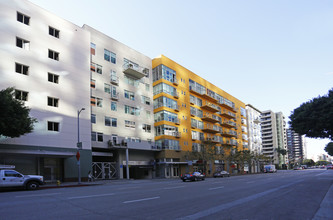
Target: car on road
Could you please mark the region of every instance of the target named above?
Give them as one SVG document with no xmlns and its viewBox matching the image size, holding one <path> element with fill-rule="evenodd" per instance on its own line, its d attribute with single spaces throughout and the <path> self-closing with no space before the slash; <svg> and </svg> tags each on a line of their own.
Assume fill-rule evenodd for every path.
<svg viewBox="0 0 333 220">
<path fill-rule="evenodd" d="M 215 172 L 213 175 L 214 178 L 219 177 L 230 177 L 230 173 L 229 173 L 226 171 L 218 171 L 220 172 Z"/>
<path fill-rule="evenodd" d="M 327 165 L 326 167 L 327 171 L 329 169 L 333 169 L 333 165 Z"/>
<path fill-rule="evenodd" d="M 183 182 L 188 181 L 186 180 L 190 181 L 205 180 L 205 174 L 203 174 L 199 172 L 194 172 L 192 173 L 182 174 L 180 177 Z"/>
<path fill-rule="evenodd" d="M 275 165 L 265 165 L 264 168 L 264 173 L 272 173 L 277 172 Z"/>
</svg>

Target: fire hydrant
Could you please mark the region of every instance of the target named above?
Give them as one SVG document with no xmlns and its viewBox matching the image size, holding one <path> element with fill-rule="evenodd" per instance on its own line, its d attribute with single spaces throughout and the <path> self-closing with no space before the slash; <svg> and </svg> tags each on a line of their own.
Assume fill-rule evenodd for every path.
<svg viewBox="0 0 333 220">
<path fill-rule="evenodd" d="M 60 186 L 61 183 L 60 180 L 57 180 L 57 186 Z"/>
</svg>

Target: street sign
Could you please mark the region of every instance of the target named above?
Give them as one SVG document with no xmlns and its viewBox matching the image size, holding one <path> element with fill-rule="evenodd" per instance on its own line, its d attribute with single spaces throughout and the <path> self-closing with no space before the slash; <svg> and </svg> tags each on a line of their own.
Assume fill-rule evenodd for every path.
<svg viewBox="0 0 333 220">
<path fill-rule="evenodd" d="M 78 142 L 77 145 L 77 147 L 78 149 L 82 149 L 82 142 Z"/>
<path fill-rule="evenodd" d="M 80 158 L 80 154 L 78 150 L 76 156 L 77 160 L 78 162 Z"/>
</svg>

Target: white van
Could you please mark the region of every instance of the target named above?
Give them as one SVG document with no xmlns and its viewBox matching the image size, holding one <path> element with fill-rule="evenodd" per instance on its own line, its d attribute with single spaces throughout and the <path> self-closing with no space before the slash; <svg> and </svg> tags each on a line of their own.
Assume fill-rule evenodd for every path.
<svg viewBox="0 0 333 220">
<path fill-rule="evenodd" d="M 264 168 L 264 172 L 267 173 L 272 173 L 277 172 L 275 165 L 265 165 Z"/>
</svg>

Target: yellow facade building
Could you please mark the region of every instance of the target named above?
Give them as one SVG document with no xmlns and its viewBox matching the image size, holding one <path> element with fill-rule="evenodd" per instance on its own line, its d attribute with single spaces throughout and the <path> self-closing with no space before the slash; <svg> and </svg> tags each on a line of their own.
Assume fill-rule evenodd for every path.
<svg viewBox="0 0 333 220">
<path fill-rule="evenodd" d="M 159 150 L 156 156 L 156 176 L 169 178 L 178 176 L 183 173 L 199 170 L 206 173 L 207 176 L 211 176 L 215 171 L 224 170 L 231 172 L 237 172 L 239 165 L 233 164 L 229 156 L 229 162 L 226 161 L 228 155 L 236 150 L 247 150 L 247 136 L 245 103 L 232 96 L 216 86 L 165 56 L 161 56 L 153 59 L 152 66 L 153 70 L 154 114 L 155 144 L 157 149 Z"/>
</svg>

